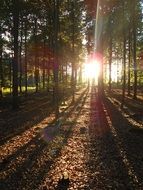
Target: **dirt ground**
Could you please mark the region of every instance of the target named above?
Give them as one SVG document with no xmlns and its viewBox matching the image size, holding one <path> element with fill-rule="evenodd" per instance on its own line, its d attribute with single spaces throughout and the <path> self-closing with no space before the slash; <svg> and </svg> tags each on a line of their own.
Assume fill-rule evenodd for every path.
<svg viewBox="0 0 143 190">
<path fill-rule="evenodd" d="M 94 86 L 89 89 L 76 93 L 76 99 L 75 104 L 70 104 L 70 100 L 59 108 L 63 111 L 59 120 L 55 122 L 52 106 L 49 104 L 41 102 L 42 105 L 27 114 L 17 114 L 9 116 L 3 115 L 3 121 L 1 118 L 2 130 L 1 134 L 0 161 L 0 190 L 69 190 L 143 190 L 143 130 L 134 127 L 142 127 L 142 122 L 130 117 L 131 111 L 121 110 L 116 98 L 106 95 L 102 100 L 98 97 L 96 88 Z M 27 118 L 26 122 L 22 121 Z"/>
</svg>

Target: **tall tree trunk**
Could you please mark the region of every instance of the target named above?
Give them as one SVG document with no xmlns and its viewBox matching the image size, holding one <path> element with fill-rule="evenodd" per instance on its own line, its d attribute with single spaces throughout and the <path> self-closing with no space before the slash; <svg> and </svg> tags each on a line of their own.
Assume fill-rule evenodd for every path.
<svg viewBox="0 0 143 190">
<path fill-rule="evenodd" d="M 43 62 L 43 89 L 45 89 L 45 77 L 46 73 L 45 73 L 46 59 L 46 42 L 44 38 L 44 45 L 43 43 L 44 49 Z"/>
<path fill-rule="evenodd" d="M 11 1 L 13 2 L 13 29 L 14 45 L 14 50 L 13 67 L 13 109 L 17 109 L 18 107 L 18 39 L 19 23 L 19 0 L 15 0 Z"/>
<path fill-rule="evenodd" d="M 136 99 L 137 99 L 137 69 L 136 54 L 136 42 L 137 38 L 136 25 L 136 2 L 137 4 L 136 0 L 134 0 L 133 3 L 133 56 L 134 70 L 134 91 L 133 98 Z"/>
<path fill-rule="evenodd" d="M 97 49 L 100 55 L 101 55 L 100 64 L 100 71 L 98 79 L 98 95 L 101 99 L 102 98 L 104 94 L 104 90 L 103 77 L 103 36 L 101 36 L 100 39 L 100 43 L 98 48 Z"/>
<path fill-rule="evenodd" d="M 62 62 L 62 64 L 61 64 L 61 81 L 62 81 L 62 83 L 64 83 L 64 66 L 63 66 L 63 62 Z M 63 61 L 63 60 L 62 60 Z"/>
<path fill-rule="evenodd" d="M 119 85 L 119 58 L 118 53 L 117 51 L 115 55 L 117 60 L 116 61 L 117 72 L 116 73 L 117 77 L 117 81 L 116 86 L 118 89 Z"/>
<path fill-rule="evenodd" d="M 59 67 L 58 52 L 58 40 L 59 24 L 59 0 L 54 0 L 54 91 L 55 107 L 55 114 L 57 119 L 59 116 L 59 76 L 58 78 L 59 71 Z"/>
<path fill-rule="evenodd" d="M 129 34 L 128 47 L 128 96 L 130 96 L 130 92 L 131 88 L 130 90 L 131 83 L 130 85 L 131 77 L 131 71 L 130 73 L 131 65 L 131 37 L 130 36 L 131 34 L 129 30 Z"/>
<path fill-rule="evenodd" d="M 112 77 L 112 37 L 110 33 L 110 37 L 109 48 L 109 90 L 108 88 L 110 94 L 111 91 L 111 87 Z"/>
<path fill-rule="evenodd" d="M 65 76 L 66 88 L 68 85 L 68 66 L 66 62 L 66 71 Z"/>
<path fill-rule="evenodd" d="M 74 85 L 76 91 L 77 81 L 77 67 L 75 67 L 75 76 Z"/>
<path fill-rule="evenodd" d="M 52 58 L 51 60 L 52 54 L 51 56 L 52 52 L 53 39 L 52 32 L 50 29 L 48 30 L 49 42 L 48 40 L 49 51 L 46 53 L 48 53 L 48 57 L 47 70 L 47 90 L 49 93 L 50 85 L 50 74 L 51 66 L 52 66 L 51 62 Z M 53 24 L 52 15 L 51 11 L 50 13 L 49 11 L 48 18 L 48 22 L 47 20 L 48 24 L 46 24 L 50 27 L 49 28 L 51 28 Z M 54 98 L 53 96 L 53 100 L 54 102 Z"/>
<path fill-rule="evenodd" d="M 34 72 L 35 78 L 35 84 L 36 88 L 35 92 L 37 93 L 38 92 L 39 84 L 38 86 L 39 76 L 39 71 L 38 64 L 39 66 L 38 61 L 38 51 L 37 47 L 38 49 L 37 44 L 38 46 L 37 39 L 37 18 L 35 18 L 34 25 L 35 25 L 34 28 L 34 39 L 35 43 L 34 41 L 35 45 L 35 74 Z"/>
<path fill-rule="evenodd" d="M 122 110 L 125 102 L 125 95 L 126 81 L 126 32 L 125 27 L 123 27 L 123 32 L 122 30 L 123 38 L 123 71 L 122 80 L 123 78 L 122 85 L 122 99 L 121 104 L 121 108 Z M 126 26 L 125 25 L 125 4 L 126 3 L 122 2 L 123 9 L 122 7 L 123 11 L 122 9 L 123 12 L 122 13 L 123 22 L 123 26 Z"/>
<path fill-rule="evenodd" d="M 0 98 L 4 97 L 3 96 L 2 88 L 3 86 L 3 71 L 2 58 L 3 46 L 1 42 L 0 47 Z"/>
<path fill-rule="evenodd" d="M 13 60 L 13 54 L 12 52 L 9 58 L 9 73 L 10 87 L 10 95 L 12 95 L 12 74 Z"/>
<path fill-rule="evenodd" d="M 75 98 L 75 0 L 73 0 L 72 5 L 72 22 L 73 26 L 72 27 L 72 56 L 73 54 L 72 58 L 73 56 L 72 63 L 72 74 L 71 78 L 72 92 L 72 101 L 74 104 Z"/>
<path fill-rule="evenodd" d="M 20 66 L 19 70 L 20 69 L 19 79 L 19 83 L 20 93 L 22 93 L 22 53 L 23 39 L 23 21 L 21 17 L 21 27 L 20 38 L 20 42 L 19 55 L 20 53 L 19 58 L 19 68 Z"/>
<path fill-rule="evenodd" d="M 123 108 L 125 101 L 125 94 L 126 80 L 126 37 L 124 32 L 124 34 L 123 49 L 123 76 L 122 91 L 122 96 L 121 109 Z"/>
<path fill-rule="evenodd" d="M 3 76 L 3 71 L 2 58 L 3 47 L 2 40 L 1 27 L 1 23 L 0 25 L 0 98 L 4 97 L 3 96 L 2 90 Z"/>
<path fill-rule="evenodd" d="M 48 60 L 47 71 L 47 92 L 49 92 L 50 84 L 50 74 L 51 60 L 51 56 L 49 52 L 48 56 Z"/>
<path fill-rule="evenodd" d="M 80 65 L 79 72 L 79 83 L 82 83 L 82 65 Z"/>
<path fill-rule="evenodd" d="M 27 90 L 28 86 L 27 79 L 27 17 L 25 20 L 24 37 L 25 35 L 25 61 L 24 59 L 25 63 L 25 95 L 27 95 Z"/>
<path fill-rule="evenodd" d="M 94 51 L 98 53 L 100 56 L 100 71 L 98 79 L 98 97 L 101 98 L 103 97 L 104 93 L 103 77 L 103 14 L 102 9 L 99 8 L 102 7 L 103 7 L 103 2 L 99 0 L 97 2 L 96 20 L 96 27 L 95 36 L 96 44 L 95 49 Z"/>
</svg>

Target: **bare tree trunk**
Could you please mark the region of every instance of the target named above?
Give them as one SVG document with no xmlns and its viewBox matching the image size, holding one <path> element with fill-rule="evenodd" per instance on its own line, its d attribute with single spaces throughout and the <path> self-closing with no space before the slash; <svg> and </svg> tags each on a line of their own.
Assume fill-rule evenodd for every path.
<svg viewBox="0 0 143 190">
<path fill-rule="evenodd" d="M 71 81 L 72 97 L 72 101 L 74 104 L 75 98 L 75 76 L 74 63 L 72 63 L 72 68 Z"/>
<path fill-rule="evenodd" d="M 100 56 L 101 57 L 100 62 L 100 71 L 98 79 L 98 97 L 101 98 L 104 94 L 103 76 L 103 14 L 102 9 L 99 8 L 103 6 L 103 2 L 99 0 L 97 2 L 96 20 L 96 28 L 95 35 L 96 43 L 94 49 L 94 51 L 98 53 Z"/>
<path fill-rule="evenodd" d="M 68 86 L 68 70 L 67 72 L 68 68 L 67 63 L 66 65 L 66 74 L 65 72 L 66 77 L 65 82 L 66 80 L 66 86 Z"/>
<path fill-rule="evenodd" d="M 100 52 L 101 57 L 100 64 L 101 64 L 100 71 L 98 79 L 98 95 L 101 99 L 102 98 L 104 94 L 104 90 L 103 77 L 103 56 L 102 58 L 103 52 L 103 38 L 101 35 L 100 40 L 100 42 L 99 47 L 97 47 L 99 54 Z"/>
<path fill-rule="evenodd" d="M 10 59 L 9 62 L 10 66 L 9 67 L 9 73 L 10 87 L 10 93 L 12 96 L 12 70 L 13 64 L 12 66 L 13 62 L 13 54 L 10 54 L 12 55 L 8 58 Z"/>
<path fill-rule="evenodd" d="M 136 99 L 137 99 L 137 68 L 136 53 L 136 42 L 137 38 L 136 25 L 136 0 L 132 1 L 134 2 L 133 5 L 133 56 L 134 70 L 134 93 L 133 98 Z"/>
<path fill-rule="evenodd" d="M 112 86 L 111 88 L 112 77 L 111 74 L 112 76 L 112 36 L 110 35 L 109 49 L 109 89 L 108 89 L 110 94 L 111 90 Z"/>
<path fill-rule="evenodd" d="M 20 53 L 19 58 L 19 65 L 20 69 L 19 82 L 20 93 L 22 93 L 22 53 L 23 39 L 23 21 L 21 17 L 21 27 L 20 38 L 20 42 L 19 55 Z"/>
<path fill-rule="evenodd" d="M 125 94 L 126 80 L 126 37 L 124 32 L 124 34 L 123 49 L 123 77 L 122 92 L 122 96 L 121 109 L 123 108 L 125 101 Z"/>
<path fill-rule="evenodd" d="M 51 55 L 49 53 L 48 57 L 48 61 L 47 70 L 47 90 L 49 93 L 50 83 L 50 71 L 51 59 Z"/>
<path fill-rule="evenodd" d="M 61 80 L 63 84 L 64 82 L 64 67 L 62 62 L 61 67 Z"/>
<path fill-rule="evenodd" d="M 131 35 L 129 30 L 129 35 L 128 46 L 129 50 L 128 48 L 128 96 L 130 96 L 130 90 L 131 90 L 130 88 L 131 84 L 130 86 L 130 81 L 131 77 L 130 79 L 131 75 L 131 71 L 130 73 L 131 65 L 131 39 L 130 35 Z"/>
<path fill-rule="evenodd" d="M 80 65 L 79 76 L 79 83 L 82 83 L 82 65 Z"/>
<path fill-rule="evenodd" d="M 25 21 L 25 27 L 24 31 L 25 39 L 25 95 L 27 95 L 27 90 L 28 86 L 27 79 L 27 71 L 28 73 L 27 68 L 27 18 Z"/>
<path fill-rule="evenodd" d="M 0 98 L 4 97 L 3 96 L 2 88 L 3 86 L 3 71 L 2 58 L 3 45 L 1 43 L 0 45 Z"/>
<path fill-rule="evenodd" d="M 17 109 L 18 107 L 18 39 L 19 23 L 19 0 L 15 0 L 11 1 L 13 2 L 13 29 L 14 45 L 14 50 L 13 67 L 13 109 Z"/>
<path fill-rule="evenodd" d="M 58 40 L 59 24 L 59 0 L 54 0 L 54 94 L 55 106 L 55 110 L 56 118 L 60 117 L 59 116 L 59 76 L 58 78 L 59 71 L 59 67 L 58 52 Z"/>
<path fill-rule="evenodd" d="M 48 58 L 47 73 L 47 90 L 49 93 L 50 83 L 50 76 L 51 64 L 52 66 L 51 61 L 51 56 L 53 41 L 52 31 L 49 29 L 48 33 L 49 39 L 48 44 L 49 48 L 49 52 L 47 52 L 48 54 Z M 51 11 L 50 13 L 49 11 L 48 18 L 48 22 L 49 28 L 51 28 L 53 24 L 52 17 Z"/>
<path fill-rule="evenodd" d="M 119 59 L 118 52 L 116 52 L 115 55 L 117 59 L 116 62 L 117 71 L 116 76 L 117 74 L 117 81 L 116 86 L 118 89 L 119 85 Z"/>
<path fill-rule="evenodd" d="M 39 70 L 38 65 L 39 67 L 38 60 L 38 56 L 37 41 L 37 18 L 35 18 L 34 25 L 35 25 L 34 28 L 34 36 L 35 40 L 34 38 L 35 42 L 35 84 L 36 88 L 35 92 L 37 93 L 38 92 L 39 84 L 38 86 L 39 76 Z"/>
<path fill-rule="evenodd" d="M 123 29 L 123 73 L 122 80 L 123 78 L 122 89 L 122 97 L 121 108 L 122 110 L 125 102 L 125 95 L 126 81 L 126 32 L 124 27 Z M 122 3 L 123 9 L 122 7 L 123 11 L 122 13 L 123 23 L 124 21 L 123 25 L 125 25 L 125 4 L 123 1 Z"/>
<path fill-rule="evenodd" d="M 72 74 L 71 78 L 72 92 L 72 101 L 74 104 L 75 98 L 75 11 L 74 13 L 75 9 L 75 0 L 72 2 L 72 25 L 73 23 L 72 30 L 72 52 L 73 56 L 72 63 Z"/>
<path fill-rule="evenodd" d="M 43 43 L 44 48 L 44 52 L 43 61 L 43 89 L 45 89 L 45 77 L 46 73 L 45 73 L 46 59 L 46 42 L 44 38 L 44 45 Z"/>
</svg>

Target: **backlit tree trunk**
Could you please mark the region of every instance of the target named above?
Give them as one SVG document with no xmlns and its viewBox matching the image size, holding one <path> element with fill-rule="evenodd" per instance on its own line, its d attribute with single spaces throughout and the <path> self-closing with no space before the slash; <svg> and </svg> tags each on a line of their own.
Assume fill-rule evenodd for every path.
<svg viewBox="0 0 143 190">
<path fill-rule="evenodd" d="M 75 0 L 72 2 L 72 69 L 71 80 L 72 94 L 72 101 L 74 104 L 75 98 L 75 12 L 74 14 L 75 8 Z"/>
<path fill-rule="evenodd" d="M 18 107 L 18 38 L 19 22 L 19 0 L 15 0 L 11 1 L 13 2 L 13 29 L 14 45 L 14 50 L 13 67 L 13 109 L 17 109 Z"/>
<path fill-rule="evenodd" d="M 19 83 L 20 93 L 22 93 L 22 53 L 23 39 L 23 21 L 21 17 L 21 25 L 20 38 L 20 42 L 19 55 L 19 68 L 20 66 L 19 70 L 20 74 L 19 72 Z"/>
<path fill-rule="evenodd" d="M 27 95 L 27 90 L 28 86 L 27 81 L 27 71 L 28 73 L 27 68 L 27 20 L 25 20 L 25 27 L 24 31 L 25 41 L 25 95 Z M 27 18 L 26 17 L 26 19 L 27 19 Z"/>
<path fill-rule="evenodd" d="M 53 69 L 54 75 L 54 94 L 55 110 L 56 118 L 60 117 L 59 116 L 59 76 L 58 78 L 59 70 L 59 65 L 58 50 L 58 40 L 59 24 L 59 0 L 54 0 L 54 71 Z"/>
<path fill-rule="evenodd" d="M 34 25 L 34 42 L 35 46 L 34 44 L 35 50 L 35 74 L 34 72 L 35 78 L 35 84 L 36 88 L 35 92 L 37 93 L 38 91 L 38 87 L 39 87 L 38 83 L 39 79 L 39 69 L 38 65 L 39 67 L 38 60 L 38 49 L 37 44 L 38 46 L 37 39 L 37 18 L 35 18 Z"/>
<path fill-rule="evenodd" d="M 3 71 L 2 58 L 3 45 L 1 43 L 0 45 L 0 98 L 4 97 L 3 96 L 2 88 L 3 86 Z"/>
<path fill-rule="evenodd" d="M 110 37 L 109 48 L 109 92 L 111 92 L 111 88 L 112 76 L 111 77 L 112 73 L 112 37 L 110 33 Z"/>
<path fill-rule="evenodd" d="M 130 87 L 131 85 L 130 86 L 131 72 L 130 73 L 131 66 L 131 37 L 130 36 L 131 34 L 129 30 L 129 34 L 128 47 L 128 96 L 130 96 Z"/>
<path fill-rule="evenodd" d="M 136 47 L 137 49 L 136 44 L 137 37 L 136 26 L 136 2 L 137 4 L 136 0 L 134 0 L 133 3 L 133 58 L 134 72 L 134 91 L 133 98 L 136 99 L 137 97 L 137 67 L 136 52 Z"/>
</svg>

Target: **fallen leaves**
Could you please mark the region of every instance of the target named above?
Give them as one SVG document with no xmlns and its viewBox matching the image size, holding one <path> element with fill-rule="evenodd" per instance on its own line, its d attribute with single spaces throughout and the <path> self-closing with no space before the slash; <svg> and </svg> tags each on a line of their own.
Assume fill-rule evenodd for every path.
<svg viewBox="0 0 143 190">
<path fill-rule="evenodd" d="M 3 190 L 10 189 L 24 190 L 39 189 L 44 189 L 53 190 L 57 188 L 63 190 L 65 187 L 70 190 L 80 189 L 85 190 L 100 189 L 137 189 L 141 190 L 143 186 L 141 181 L 143 172 L 143 164 L 142 160 L 143 156 L 140 152 L 143 142 L 141 138 L 124 132 L 122 127 L 120 127 L 119 116 L 111 106 L 110 109 L 112 112 L 112 116 L 114 120 L 111 120 L 111 115 L 106 113 L 106 108 L 97 101 L 94 90 L 93 90 L 90 103 L 90 96 L 87 96 L 84 103 L 77 107 L 77 113 L 73 109 L 67 120 L 62 119 L 62 123 L 58 131 L 54 126 L 48 128 L 49 120 L 52 121 L 52 116 L 42 121 L 38 124 L 12 139 L 6 142 L 2 148 L 1 156 L 3 160 L 0 164 L 5 163 L 4 169 L 1 173 L 0 176 L 3 181 L 4 186 Z M 42 132 L 47 137 L 51 137 L 50 142 L 43 139 Z M 111 127 L 107 126 L 108 122 L 105 122 L 105 118 L 109 121 Z M 102 120 L 97 124 L 97 120 Z M 124 127 L 127 132 L 125 123 Z"/>
</svg>

